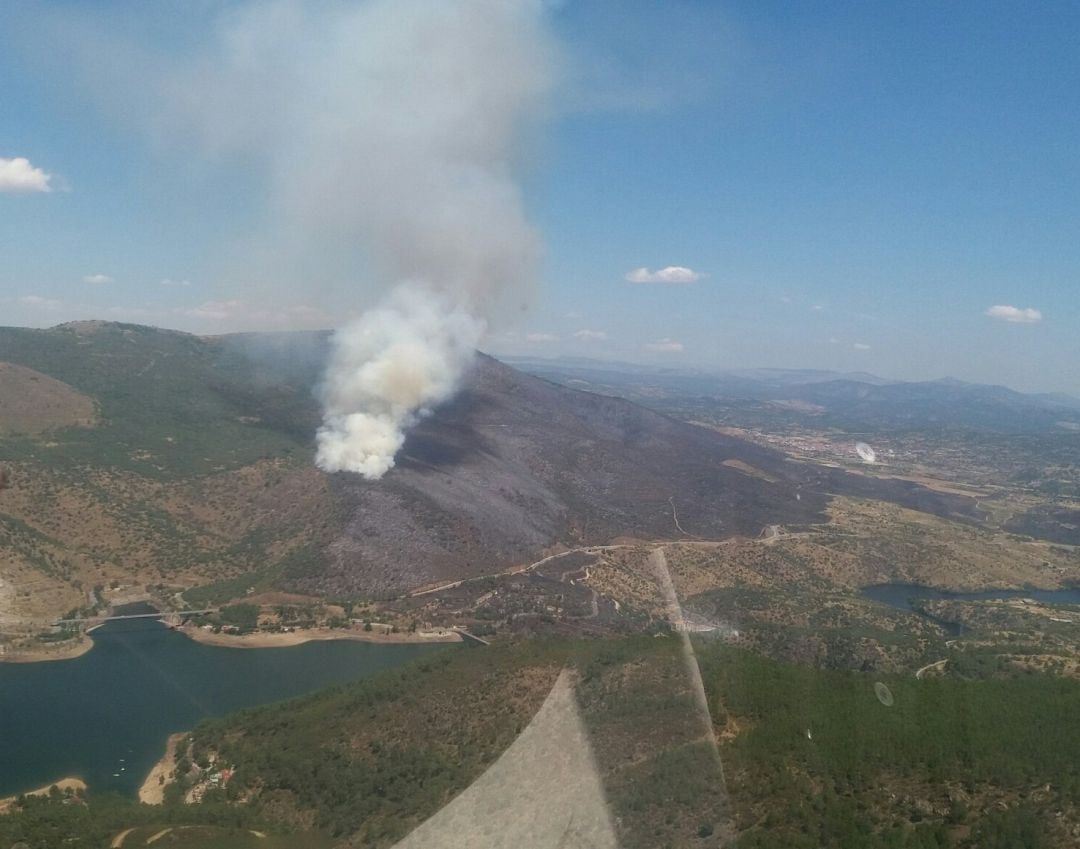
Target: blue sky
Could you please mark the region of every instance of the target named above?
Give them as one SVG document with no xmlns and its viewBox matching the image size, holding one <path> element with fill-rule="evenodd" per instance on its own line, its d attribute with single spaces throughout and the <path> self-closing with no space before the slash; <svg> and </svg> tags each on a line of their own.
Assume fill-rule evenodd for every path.
<svg viewBox="0 0 1080 849">
<path fill-rule="evenodd" d="M 526 147 L 525 212 L 543 235 L 544 257 L 530 308 L 494 325 L 485 346 L 497 352 L 581 356 L 710 368 L 766 366 L 866 370 L 907 380 L 953 376 L 1029 389 L 1080 392 L 1080 55 L 1074 47 L 1080 12 L 1076 3 L 602 2 L 566 2 L 549 13 L 564 53 L 549 119 Z M 75 318 L 109 318 L 208 332 L 242 329 L 329 326 L 364 310 L 379 289 L 362 257 L 346 251 L 309 280 L 301 270 L 267 288 L 244 279 L 229 248 L 252 239 L 266 217 L 258 157 L 213 156 L 170 138 L 176 128 L 151 120 L 158 68 L 201 49 L 233 3 L 197 2 L 23 4 L 0 33 L 0 312 L 0 324 L 46 326 Z M 628 273 L 671 267 L 692 269 L 689 282 L 629 282 Z"/>
</svg>

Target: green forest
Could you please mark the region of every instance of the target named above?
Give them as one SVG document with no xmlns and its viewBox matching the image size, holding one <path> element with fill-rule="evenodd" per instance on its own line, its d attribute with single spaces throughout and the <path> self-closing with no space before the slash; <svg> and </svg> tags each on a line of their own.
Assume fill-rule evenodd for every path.
<svg viewBox="0 0 1080 849">
<path fill-rule="evenodd" d="M 0 848 L 23 842 L 32 849 L 97 844 L 124 828 L 166 821 L 315 834 L 356 846 L 388 847 L 477 778 L 526 726 L 562 669 L 575 669 L 577 698 L 624 847 L 720 847 L 729 836 L 739 849 L 1029 849 L 1072 846 L 1080 788 L 1080 683 L 1037 674 L 972 681 L 824 671 L 773 661 L 713 640 L 695 645 L 710 716 L 701 713 L 676 635 L 615 640 L 535 640 L 439 655 L 375 677 L 289 702 L 255 708 L 204 724 L 195 733 L 189 760 L 204 763 L 211 753 L 237 770 L 227 790 L 210 792 L 203 804 L 153 809 L 110 797 L 35 799 L 0 820 Z M 717 771 L 702 733 L 710 720 L 719 740 L 723 774 Z"/>
<path fill-rule="evenodd" d="M 704 646 L 698 654 L 714 718 L 721 725 L 731 717 L 745 730 L 722 747 L 729 776 L 735 775 L 733 801 L 740 832 L 739 849 L 783 847 L 1031 847 L 1065 845 L 1049 826 L 1045 812 L 1066 809 L 1074 814 L 1080 799 L 1080 730 L 1072 720 L 1080 709 L 1080 683 L 1040 674 L 971 681 L 948 678 L 933 679 L 824 671 L 770 661 L 744 651 Z"/>
</svg>

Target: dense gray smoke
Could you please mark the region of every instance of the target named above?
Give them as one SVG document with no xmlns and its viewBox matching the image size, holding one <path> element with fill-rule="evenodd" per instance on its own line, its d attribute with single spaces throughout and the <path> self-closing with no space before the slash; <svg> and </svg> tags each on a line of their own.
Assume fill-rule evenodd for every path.
<svg viewBox="0 0 1080 849">
<path fill-rule="evenodd" d="M 513 180 L 513 155 L 523 119 L 535 115 L 548 85 L 549 54 L 542 26 L 542 6 L 533 0 L 375 0 L 362 9 L 355 60 L 361 64 L 355 115 L 341 116 L 343 124 L 362 125 L 362 131 L 325 144 L 337 153 L 333 196 L 354 210 L 355 234 L 367 244 L 381 272 L 401 281 L 381 305 L 337 333 L 322 392 L 324 423 L 318 434 L 317 463 L 327 471 L 350 470 L 376 480 L 391 468 L 405 429 L 425 410 L 453 393 L 483 333 L 485 316 L 503 291 L 528 287 L 538 252 L 538 238 L 524 218 L 518 187 Z"/>
<path fill-rule="evenodd" d="M 381 305 L 337 332 L 323 387 L 324 424 L 318 433 L 317 463 L 326 471 L 353 471 L 375 480 L 391 468 L 407 428 L 419 414 L 453 393 L 483 333 L 485 320 L 504 292 L 529 286 L 538 251 L 538 237 L 524 219 L 519 190 L 513 179 L 514 154 L 523 122 L 537 113 L 549 83 L 549 57 L 540 4 L 534 0 L 373 0 L 352 13 L 335 55 L 354 82 L 342 110 L 335 109 L 318 146 L 319 192 L 297 191 L 294 201 L 318 222 L 330 205 L 342 236 L 361 239 L 372 256 L 377 272 L 399 282 Z"/>
<path fill-rule="evenodd" d="M 356 12 L 353 50 L 342 50 L 343 65 L 357 74 L 351 110 L 330 123 L 320 148 L 331 160 L 322 162 L 324 193 L 296 198 L 313 203 L 315 218 L 329 199 L 370 251 L 378 272 L 400 282 L 380 306 L 338 331 L 322 390 L 324 425 L 319 429 L 317 463 L 327 471 L 348 470 L 376 480 L 391 468 L 407 427 L 425 410 L 453 393 L 479 342 L 488 313 L 505 291 L 528 287 L 538 252 L 538 238 L 524 217 L 518 188 L 513 179 L 513 157 L 523 120 L 535 115 L 548 86 L 549 58 L 539 2 L 527 0 L 374 0 Z"/>
<path fill-rule="evenodd" d="M 224 300 L 209 303 L 222 318 L 231 313 L 270 314 L 300 297 L 305 316 L 331 304 L 342 317 L 377 304 L 359 320 L 337 331 L 321 391 L 325 422 L 318 432 L 318 465 L 327 470 L 351 470 L 377 479 L 391 467 L 405 427 L 455 390 L 489 321 L 528 300 L 540 246 L 537 234 L 525 219 L 517 177 L 523 146 L 542 119 L 557 63 L 545 9 L 552 0 L 242 0 L 193 5 L 189 18 L 196 30 L 182 30 L 173 49 L 160 55 L 89 15 L 62 11 L 19 19 L 39 35 L 41 56 L 52 62 L 55 42 L 66 44 L 80 59 L 81 72 L 118 119 L 139 122 L 164 147 L 182 152 L 196 178 L 219 174 L 226 198 L 234 189 L 243 212 L 245 190 L 259 194 L 255 226 L 227 233 L 215 276 Z M 209 12 L 211 32 L 201 31 Z"/>
<path fill-rule="evenodd" d="M 454 391 L 488 323 L 508 301 L 518 304 L 527 298 L 539 252 L 539 237 L 525 219 L 516 174 L 522 140 L 543 114 L 555 62 L 542 0 L 366 0 L 362 2 L 280 0 L 243 5 L 222 17 L 215 42 L 165 77 L 156 128 L 164 137 L 196 131 L 199 146 L 221 160 L 240 158 L 264 165 L 268 174 L 266 223 L 235 263 L 269 284 L 282 277 L 311 285 L 337 278 L 356 259 L 356 303 L 365 306 L 380 292 L 382 303 L 337 333 L 321 390 L 325 421 L 318 433 L 317 463 L 327 471 L 349 470 L 377 479 L 389 469 L 411 421 Z"/>
</svg>

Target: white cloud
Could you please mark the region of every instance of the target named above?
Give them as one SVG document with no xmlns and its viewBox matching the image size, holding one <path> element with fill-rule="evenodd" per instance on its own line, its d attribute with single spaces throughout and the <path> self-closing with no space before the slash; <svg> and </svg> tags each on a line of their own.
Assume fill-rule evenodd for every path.
<svg viewBox="0 0 1080 849">
<path fill-rule="evenodd" d="M 293 322 L 293 321 L 328 326 L 331 322 L 331 316 L 323 310 L 309 305 L 293 305 L 280 311 L 276 314 L 281 320 Z"/>
<path fill-rule="evenodd" d="M 649 351 L 666 353 L 681 352 L 684 350 L 684 345 L 680 342 L 669 338 L 665 338 L 654 342 L 645 344 L 644 348 Z"/>
<path fill-rule="evenodd" d="M 525 338 L 527 342 L 535 344 L 546 344 L 559 341 L 559 337 L 550 333 L 540 332 L 533 332 L 527 334 Z"/>
<path fill-rule="evenodd" d="M 870 350 L 871 346 L 867 344 L 859 342 L 855 342 L 852 347 L 857 350 Z"/>
<path fill-rule="evenodd" d="M 824 306 L 820 304 L 815 304 L 810 308 L 814 311 L 822 311 L 824 310 Z"/>
<path fill-rule="evenodd" d="M 166 287 L 190 287 L 191 283 L 187 279 L 183 280 L 175 281 L 169 278 L 161 279 L 160 285 Z"/>
<path fill-rule="evenodd" d="M 152 317 L 157 317 L 162 314 L 149 309 L 139 307 L 117 306 L 107 308 L 106 312 L 111 316 L 124 319 L 144 319 Z"/>
<path fill-rule="evenodd" d="M 9 159 L 0 157 L 0 192 L 20 193 L 51 192 L 52 188 L 49 182 L 54 178 L 42 169 L 35 167 L 24 157 L 17 157 Z"/>
<path fill-rule="evenodd" d="M 114 280 L 111 276 L 101 273 L 88 274 L 82 278 L 84 283 L 93 284 L 105 284 L 114 282 Z"/>
<path fill-rule="evenodd" d="M 215 323 L 220 331 L 280 329 L 310 329 L 331 327 L 335 322 L 334 318 L 319 308 L 301 304 L 281 306 L 255 307 L 240 299 L 206 301 L 194 307 L 176 308 L 172 314 Z"/>
<path fill-rule="evenodd" d="M 192 318 L 209 319 L 215 321 L 223 321 L 235 317 L 244 310 L 243 304 L 239 299 L 207 301 L 195 307 L 181 310 L 181 314 Z"/>
<path fill-rule="evenodd" d="M 120 305 L 104 307 L 82 303 L 70 302 L 34 295 L 27 295 L 17 298 L 18 302 L 24 306 L 41 311 L 50 312 L 64 311 L 71 318 L 101 318 L 108 316 L 117 319 L 145 319 L 151 317 L 162 317 L 164 313 L 141 307 Z"/>
<path fill-rule="evenodd" d="M 587 341 L 602 341 L 608 339 L 607 332 L 600 330 L 582 329 L 577 331 L 573 334 L 576 339 Z"/>
<path fill-rule="evenodd" d="M 23 305 L 37 309 L 48 310 L 52 311 L 60 309 L 64 306 L 63 302 L 35 295 L 26 295 L 18 298 L 18 302 Z"/>
<path fill-rule="evenodd" d="M 676 266 L 670 266 L 652 271 L 645 267 L 635 269 L 625 274 L 624 279 L 632 283 L 653 284 L 675 284 L 695 282 L 705 277 L 706 275 L 686 267 Z"/>
<path fill-rule="evenodd" d="M 1039 310 L 1032 308 L 1020 308 L 1009 305 L 995 305 L 990 307 L 985 311 L 985 315 L 997 319 L 1013 323 L 1020 323 L 1031 324 L 1040 322 L 1043 317 Z"/>
</svg>

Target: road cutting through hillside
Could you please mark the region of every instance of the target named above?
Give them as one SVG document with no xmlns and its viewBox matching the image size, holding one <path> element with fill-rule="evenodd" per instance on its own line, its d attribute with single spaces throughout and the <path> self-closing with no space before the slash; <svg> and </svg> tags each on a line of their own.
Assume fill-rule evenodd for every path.
<svg viewBox="0 0 1080 849">
<path fill-rule="evenodd" d="M 547 556 L 528 565 L 515 567 L 495 573 L 471 577 L 438 585 L 439 586 L 422 588 L 410 592 L 404 597 L 417 597 L 455 588 L 469 583 L 501 577 L 510 577 L 531 572 L 541 566 L 554 560 L 574 554 L 583 553 L 592 553 L 597 551 L 633 547 L 629 545 L 605 545 L 579 548 Z"/>
<path fill-rule="evenodd" d="M 823 535 L 821 531 L 803 531 L 791 533 L 782 531 L 779 526 L 771 525 L 762 529 L 763 536 L 755 538 L 735 536 L 719 540 L 711 540 L 695 537 L 681 528 L 678 529 L 692 538 L 685 540 L 644 540 L 627 543 L 609 544 L 581 547 L 550 555 L 525 566 L 517 566 L 497 572 L 456 580 L 433 586 L 426 586 L 411 591 L 399 598 L 413 598 L 456 588 L 470 583 L 503 577 L 510 577 L 535 571 L 539 567 L 554 560 L 574 554 L 593 554 L 599 552 L 675 544 L 702 547 L 715 547 L 742 542 L 770 544 L 779 539 L 809 538 Z"/>
</svg>

